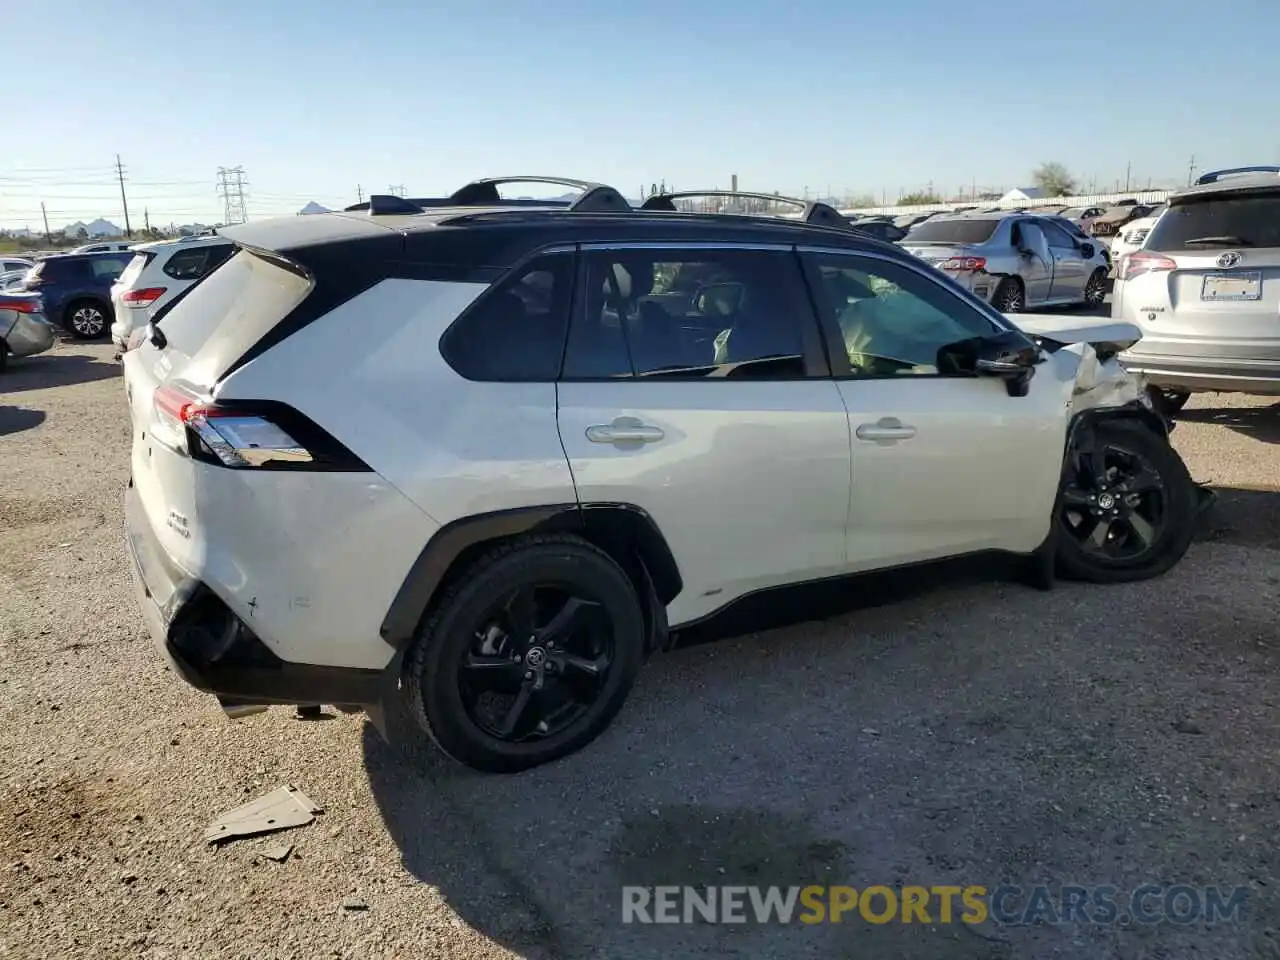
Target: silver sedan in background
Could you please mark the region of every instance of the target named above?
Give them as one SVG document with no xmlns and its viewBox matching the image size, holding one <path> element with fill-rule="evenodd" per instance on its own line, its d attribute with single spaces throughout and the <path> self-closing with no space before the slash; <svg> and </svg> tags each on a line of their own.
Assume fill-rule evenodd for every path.
<svg viewBox="0 0 1280 960">
<path fill-rule="evenodd" d="M 935 267 L 1004 313 L 1016 313 L 1028 308 L 1082 304 L 1098 306 L 1104 303 L 1109 262 L 1102 244 L 1068 230 L 1050 218 L 1016 213 L 934 218 L 913 227 L 899 245 Z"/>
</svg>

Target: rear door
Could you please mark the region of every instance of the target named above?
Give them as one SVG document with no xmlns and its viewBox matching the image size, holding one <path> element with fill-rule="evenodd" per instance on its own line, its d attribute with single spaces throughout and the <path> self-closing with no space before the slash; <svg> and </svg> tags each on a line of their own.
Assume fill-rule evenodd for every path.
<svg viewBox="0 0 1280 960">
<path fill-rule="evenodd" d="M 685 585 L 667 612 L 673 626 L 703 616 L 740 596 L 764 588 L 842 573 L 850 483 L 848 419 L 838 389 L 830 377 L 796 253 L 788 247 L 673 246 L 585 248 L 579 270 L 580 286 L 558 395 L 560 433 L 580 502 L 627 503 L 648 513 L 670 545 Z"/>
<path fill-rule="evenodd" d="M 1280 188 L 1218 194 L 1175 202 L 1159 219 L 1144 243 L 1144 250 L 1169 257 L 1174 269 L 1132 282 L 1137 289 L 1126 291 L 1127 296 L 1141 295 L 1145 302 L 1136 305 L 1150 320 L 1146 327 L 1148 346 L 1164 356 L 1273 361 L 1280 359 Z"/>
<path fill-rule="evenodd" d="M 1048 243 L 1053 263 L 1053 275 L 1049 297 L 1055 300 L 1067 299 L 1074 301 L 1084 299 L 1084 289 L 1090 271 L 1079 246 L 1068 233 L 1051 222 L 1039 219 L 1038 224 L 1042 230 Z"/>
</svg>

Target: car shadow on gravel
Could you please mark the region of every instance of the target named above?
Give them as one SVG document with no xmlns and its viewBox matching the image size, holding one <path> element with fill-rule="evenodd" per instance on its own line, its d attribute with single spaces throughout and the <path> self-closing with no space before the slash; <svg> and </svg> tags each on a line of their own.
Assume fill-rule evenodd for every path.
<svg viewBox="0 0 1280 960">
<path fill-rule="evenodd" d="M 52 352 L 11 362 L 7 370 L 0 375 L 0 395 L 100 381 L 121 375 L 122 369 L 119 363 L 100 359 L 90 355 Z"/>
<path fill-rule="evenodd" d="M 0 406 L 0 437 L 17 433 L 40 425 L 47 418 L 44 411 L 28 408 L 9 406 Z"/>
<path fill-rule="evenodd" d="M 749 625 L 753 633 L 720 643 L 694 643 L 651 662 L 618 721 L 588 748 L 558 762 L 510 777 L 480 774 L 453 764 L 429 746 L 391 747 L 367 724 L 362 748 L 372 794 L 408 873 L 438 890 L 462 923 L 530 960 L 609 957 L 668 960 L 706 956 L 883 960 L 977 960 L 1181 956 L 1214 940 L 1220 959 L 1240 957 L 1251 930 L 1061 926 L 871 923 L 854 913 L 839 924 L 622 924 L 622 887 L 841 884 L 929 885 L 1094 883 L 1137 884 L 1172 877 L 1198 883 L 1267 882 L 1274 853 L 1263 819 L 1280 814 L 1280 795 L 1238 772 L 1267 761 L 1280 726 L 1265 705 L 1280 689 L 1280 672 L 1264 636 L 1274 631 L 1252 586 L 1228 619 L 1216 612 L 1222 588 L 1203 585 L 1194 611 L 1168 600 L 1196 583 L 1195 553 L 1165 581 L 1108 588 L 1066 583 L 1049 595 L 995 578 L 1003 562 L 942 564 L 868 578 L 839 603 L 818 591 L 807 609 L 812 622 L 766 632 L 764 619 Z M 1209 531 L 1249 527 L 1255 512 L 1275 506 L 1274 492 L 1226 490 L 1205 520 Z M 1280 907 L 1268 887 L 1259 886 L 1264 917 Z M 1251 804 L 1227 816 L 1226 797 Z"/>
<path fill-rule="evenodd" d="M 1213 425 L 1224 426 L 1245 436 L 1270 444 L 1280 443 L 1280 403 L 1264 407 L 1204 407 L 1184 409 L 1175 416 L 1177 420 Z"/>
<path fill-rule="evenodd" d="M 1212 487 L 1218 499 L 1200 520 L 1197 532 L 1197 541 L 1219 541 L 1242 546 L 1262 547 L 1280 551 L 1280 478 L 1278 478 L 1276 487 L 1243 488 L 1239 487 Z"/>
</svg>

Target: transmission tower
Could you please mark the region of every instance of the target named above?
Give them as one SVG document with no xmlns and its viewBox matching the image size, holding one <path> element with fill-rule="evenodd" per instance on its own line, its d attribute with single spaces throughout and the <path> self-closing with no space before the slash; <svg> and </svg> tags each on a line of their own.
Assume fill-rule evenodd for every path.
<svg viewBox="0 0 1280 960">
<path fill-rule="evenodd" d="M 407 197 L 407 192 L 404 185 L 390 185 L 388 188 L 388 194 L 399 197 Z"/>
<path fill-rule="evenodd" d="M 242 165 L 233 168 L 219 167 L 217 172 L 218 176 L 218 194 L 224 199 L 224 223 L 229 224 L 241 223 L 247 221 L 246 194 L 247 181 Z"/>
</svg>

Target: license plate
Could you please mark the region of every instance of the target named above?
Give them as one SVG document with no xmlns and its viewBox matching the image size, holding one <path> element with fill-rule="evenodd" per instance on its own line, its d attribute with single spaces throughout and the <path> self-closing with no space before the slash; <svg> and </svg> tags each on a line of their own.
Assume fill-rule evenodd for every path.
<svg viewBox="0 0 1280 960">
<path fill-rule="evenodd" d="M 1252 301 L 1261 299 L 1261 272 L 1233 272 L 1235 273 L 1211 274 L 1204 277 L 1202 288 L 1201 299 L 1207 301 Z"/>
</svg>

